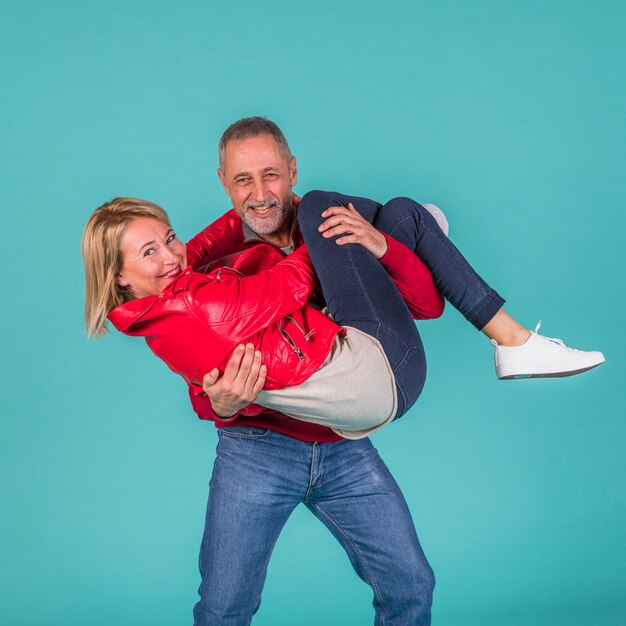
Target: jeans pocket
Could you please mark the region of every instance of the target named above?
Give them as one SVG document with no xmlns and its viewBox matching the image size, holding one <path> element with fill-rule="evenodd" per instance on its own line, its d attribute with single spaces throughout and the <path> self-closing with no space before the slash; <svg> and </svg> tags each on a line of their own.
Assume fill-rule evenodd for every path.
<svg viewBox="0 0 626 626">
<path fill-rule="evenodd" d="M 219 429 L 219 434 L 227 437 L 243 439 L 260 439 L 267 436 L 270 432 L 270 429 L 253 426 L 227 426 Z"/>
</svg>

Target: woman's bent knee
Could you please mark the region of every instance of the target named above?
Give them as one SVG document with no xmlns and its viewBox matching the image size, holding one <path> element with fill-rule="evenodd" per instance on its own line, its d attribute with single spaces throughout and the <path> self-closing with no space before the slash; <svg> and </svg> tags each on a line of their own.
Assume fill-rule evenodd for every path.
<svg viewBox="0 0 626 626">
<path fill-rule="evenodd" d="M 313 190 L 306 193 L 302 198 L 298 211 L 298 221 L 302 230 L 313 227 L 316 229 L 322 220 L 321 213 L 329 207 L 338 205 L 342 203 L 339 196 L 336 192 L 331 192 L 320 190 Z"/>
<path fill-rule="evenodd" d="M 422 216 L 424 213 L 428 213 L 426 209 L 416 201 L 414 199 L 407 197 L 395 197 L 388 201 L 384 206 L 385 212 L 388 208 L 393 211 L 394 216 L 398 217 L 402 215 L 408 217 Z"/>
</svg>

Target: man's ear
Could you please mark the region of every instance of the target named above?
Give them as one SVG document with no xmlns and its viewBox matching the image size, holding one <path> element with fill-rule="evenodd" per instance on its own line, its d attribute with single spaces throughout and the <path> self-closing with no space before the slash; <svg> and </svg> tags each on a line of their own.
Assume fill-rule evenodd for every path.
<svg viewBox="0 0 626 626">
<path fill-rule="evenodd" d="M 217 172 L 218 176 L 223 187 L 227 195 L 231 196 L 230 195 L 229 187 L 226 180 L 225 175 L 222 170 L 218 167 Z"/>
<path fill-rule="evenodd" d="M 296 185 L 297 181 L 297 165 L 295 156 L 292 156 L 290 162 L 290 167 L 291 185 L 292 187 Z"/>
</svg>

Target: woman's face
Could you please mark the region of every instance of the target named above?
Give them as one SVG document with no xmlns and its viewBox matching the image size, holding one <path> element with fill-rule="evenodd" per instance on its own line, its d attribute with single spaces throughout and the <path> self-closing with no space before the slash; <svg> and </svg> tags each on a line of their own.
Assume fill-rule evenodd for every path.
<svg viewBox="0 0 626 626">
<path fill-rule="evenodd" d="M 129 224 L 123 234 L 120 243 L 122 258 L 122 268 L 118 276 L 118 283 L 126 288 L 136 297 L 152 296 L 160 294 L 167 284 L 183 271 L 187 264 L 186 248 L 169 226 L 153 218 L 140 216 Z"/>
</svg>

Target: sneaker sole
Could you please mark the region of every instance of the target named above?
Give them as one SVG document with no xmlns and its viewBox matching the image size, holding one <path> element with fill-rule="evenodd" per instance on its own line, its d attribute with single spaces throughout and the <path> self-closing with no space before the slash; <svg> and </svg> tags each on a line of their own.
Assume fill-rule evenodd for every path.
<svg viewBox="0 0 626 626">
<path fill-rule="evenodd" d="M 535 378 L 557 378 L 573 376 L 591 370 L 605 362 L 603 361 L 584 368 L 562 372 L 525 374 L 517 374 L 502 376 L 498 376 L 498 380 L 511 380 Z"/>
</svg>

